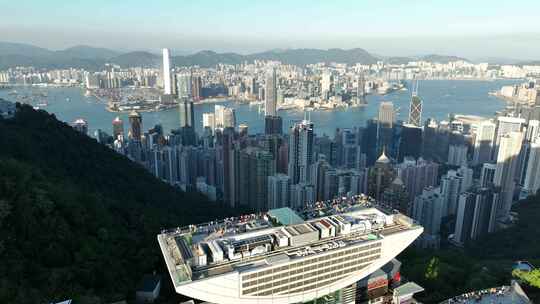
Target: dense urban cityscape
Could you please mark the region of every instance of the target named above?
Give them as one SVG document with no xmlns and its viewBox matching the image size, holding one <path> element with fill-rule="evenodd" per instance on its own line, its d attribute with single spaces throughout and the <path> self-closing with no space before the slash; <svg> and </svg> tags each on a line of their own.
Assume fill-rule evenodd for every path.
<svg viewBox="0 0 540 304">
<path fill-rule="evenodd" d="M 214 36 L 207 32 L 204 40 L 183 37 L 182 46 L 156 36 L 159 46 L 129 52 L 126 45 L 116 50 L 86 46 L 42 48 L 22 43 L 0 42 L 0 260 L 0 303 L 92 304 L 170 303 L 351 304 L 356 303 L 527 304 L 540 301 L 540 256 L 538 218 L 540 210 L 540 61 L 502 58 L 490 40 L 474 36 L 486 50 L 469 40 L 447 34 L 446 49 L 462 48 L 477 55 L 475 60 L 449 55 L 398 55 L 396 50 L 419 49 L 414 39 L 390 52 L 379 46 L 374 53 L 358 48 L 292 48 L 234 53 L 227 48 L 239 43 L 233 35 L 227 43 L 218 38 L 225 52 L 202 50 L 188 54 L 189 43 L 206 45 Z M 280 19 L 293 37 L 303 25 L 318 23 L 300 16 L 302 26 Z M 321 10 L 326 16 L 336 8 L 318 3 L 306 15 Z M 284 46 L 290 37 L 272 40 L 270 35 L 264 45 Z M 246 27 L 246 21 L 235 20 L 224 22 L 222 35 L 234 24 Z M 206 25 L 200 19 L 192 33 L 204 33 Z M 343 10 L 344 20 L 332 19 L 334 24 L 356 19 Z M 133 15 L 157 20 L 133 9 Z M 229 7 L 221 9 L 234 17 L 243 9 L 232 13 Z M 151 28 L 138 33 L 142 42 Z M 252 20 L 253 28 L 268 21 Z M 67 38 L 58 38 L 64 45 L 73 43 Z M 393 19 L 393 27 L 406 26 Z M 532 33 L 515 38 L 532 39 Z"/>
</svg>

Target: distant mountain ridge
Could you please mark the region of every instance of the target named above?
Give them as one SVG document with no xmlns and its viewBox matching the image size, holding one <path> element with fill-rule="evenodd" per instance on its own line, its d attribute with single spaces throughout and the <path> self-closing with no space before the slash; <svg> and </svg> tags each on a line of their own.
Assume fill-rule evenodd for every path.
<svg viewBox="0 0 540 304">
<path fill-rule="evenodd" d="M 39 68 L 66 68 L 70 67 L 83 68 L 90 70 L 100 70 L 105 63 L 117 64 L 123 67 L 159 67 L 161 59 L 160 55 L 144 51 L 138 51 L 123 53 L 104 48 L 99 48 L 83 45 L 76 46 L 62 50 L 55 51 L 26 44 L 5 42 L 0 42 L 0 70 L 18 66 L 33 66 Z M 331 62 L 351 64 L 359 63 L 364 64 L 373 64 L 381 60 L 398 64 L 418 60 L 446 63 L 450 61 L 461 60 L 468 61 L 467 59 L 455 56 L 430 55 L 417 57 L 383 57 L 372 54 L 362 48 L 344 49 L 334 48 L 326 50 L 322 49 L 302 48 L 300 49 L 278 49 L 246 55 L 234 53 L 219 53 L 207 50 L 188 55 L 171 57 L 173 62 L 176 66 L 190 66 L 197 65 L 203 67 L 212 67 L 219 63 L 230 64 L 238 64 L 246 61 L 250 62 L 254 60 L 272 60 L 300 66 L 322 62 L 330 63 Z"/>
</svg>

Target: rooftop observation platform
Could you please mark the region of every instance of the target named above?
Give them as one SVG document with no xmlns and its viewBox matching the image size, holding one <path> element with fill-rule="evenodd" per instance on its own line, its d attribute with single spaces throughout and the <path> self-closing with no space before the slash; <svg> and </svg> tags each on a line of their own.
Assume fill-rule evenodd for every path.
<svg viewBox="0 0 540 304">
<path fill-rule="evenodd" d="M 286 208 L 275 209 L 266 213 L 252 214 L 162 231 L 158 238 L 166 262 L 174 282 L 175 286 L 236 271 L 245 272 L 270 265 L 284 264 L 345 247 L 355 247 L 360 244 L 384 239 L 388 235 L 419 227 L 410 218 L 379 205 L 370 197 L 362 195 L 349 198 L 344 198 L 307 205 L 297 210 Z"/>
</svg>

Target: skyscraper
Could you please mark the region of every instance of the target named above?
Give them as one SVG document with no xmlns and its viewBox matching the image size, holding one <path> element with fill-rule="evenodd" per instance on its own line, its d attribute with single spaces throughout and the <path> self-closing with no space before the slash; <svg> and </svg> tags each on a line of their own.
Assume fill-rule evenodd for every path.
<svg viewBox="0 0 540 304">
<path fill-rule="evenodd" d="M 215 127 L 218 128 L 225 128 L 230 127 L 234 128 L 236 124 L 236 120 L 235 111 L 233 108 L 226 107 L 221 105 L 216 105 L 215 108 L 214 118 L 215 120 Z"/>
<path fill-rule="evenodd" d="M 409 114 L 409 118 L 408 123 L 417 127 L 421 127 L 421 119 L 423 102 L 422 100 L 418 95 L 418 83 L 417 81 L 413 81 L 413 85 L 412 83 L 413 89 L 410 103 Z"/>
<path fill-rule="evenodd" d="M 276 113 L 277 101 L 277 91 L 276 74 L 276 70 L 272 67 L 267 73 L 266 77 L 265 96 L 265 116 L 276 116 L 277 112 Z"/>
<path fill-rule="evenodd" d="M 129 115 L 130 130 L 128 135 L 130 139 L 134 140 L 139 141 L 141 140 L 142 132 L 142 117 L 138 112 L 134 111 L 132 111 Z"/>
<path fill-rule="evenodd" d="M 303 121 L 295 124 L 290 128 L 289 135 L 289 141 L 288 174 L 291 179 L 291 184 L 306 183 L 310 180 L 310 168 L 313 161 L 313 149 L 314 139 L 313 124 L 307 120 L 303 120 Z"/>
<path fill-rule="evenodd" d="M 395 118 L 395 113 L 394 106 L 392 102 L 386 102 L 384 101 L 380 103 L 378 116 L 377 131 L 377 135 L 376 154 L 379 155 L 384 149 L 388 152 L 392 151 L 391 147 L 393 134 L 393 129 Z M 390 153 L 391 156 L 396 154 Z"/>
<path fill-rule="evenodd" d="M 179 102 L 180 127 L 195 127 L 194 118 L 194 112 L 193 101 L 190 100 L 186 98 L 181 98 Z"/>
<path fill-rule="evenodd" d="M 503 218 L 506 218 L 509 214 L 514 195 L 516 173 L 518 162 L 518 156 L 521 149 L 523 138 L 523 133 L 514 131 L 506 134 L 501 137 L 497 156 L 497 166 L 494 178 L 494 185 L 501 187 L 501 203 L 498 209 L 498 215 Z"/>
<path fill-rule="evenodd" d="M 392 102 L 388 101 L 382 101 L 380 104 L 379 108 L 378 117 L 379 124 L 389 128 L 392 128 L 395 120 L 395 114 L 394 105 Z"/>
<path fill-rule="evenodd" d="M 171 95 L 172 93 L 172 85 L 171 72 L 170 57 L 170 53 L 169 49 L 165 48 L 162 51 L 163 56 L 162 71 L 163 84 L 164 92 L 165 95 Z"/>
<path fill-rule="evenodd" d="M 203 113 L 202 119 L 203 121 L 203 129 L 207 127 L 208 127 L 213 131 L 214 131 L 216 126 L 215 123 L 215 114 L 213 113 Z"/>
<path fill-rule="evenodd" d="M 362 105 L 367 104 L 366 97 L 365 99 L 366 94 L 365 89 L 365 80 L 364 75 L 365 74 L 361 73 L 358 78 L 357 81 L 357 101 L 358 105 Z"/>
<path fill-rule="evenodd" d="M 408 124 L 404 124 L 401 129 L 401 136 L 399 146 L 398 161 L 403 161 L 404 157 L 409 156 L 414 158 L 418 158 L 421 154 L 422 144 L 422 129 L 414 125 Z"/>
<path fill-rule="evenodd" d="M 113 139 L 117 140 L 115 139 L 119 138 L 117 137 L 124 134 L 124 129 L 123 122 L 118 116 L 112 121 L 113 133 Z"/>
</svg>

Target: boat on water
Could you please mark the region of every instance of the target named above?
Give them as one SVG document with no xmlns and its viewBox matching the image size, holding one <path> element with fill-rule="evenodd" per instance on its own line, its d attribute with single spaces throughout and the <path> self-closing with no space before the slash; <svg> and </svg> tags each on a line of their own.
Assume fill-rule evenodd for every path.
<svg viewBox="0 0 540 304">
<path fill-rule="evenodd" d="M 37 106 L 40 107 L 44 107 L 48 106 L 48 102 L 46 101 L 42 101 L 38 103 Z"/>
</svg>

